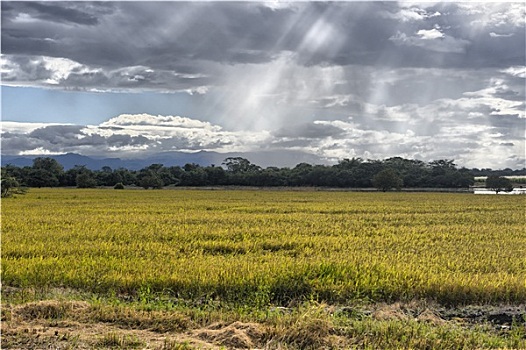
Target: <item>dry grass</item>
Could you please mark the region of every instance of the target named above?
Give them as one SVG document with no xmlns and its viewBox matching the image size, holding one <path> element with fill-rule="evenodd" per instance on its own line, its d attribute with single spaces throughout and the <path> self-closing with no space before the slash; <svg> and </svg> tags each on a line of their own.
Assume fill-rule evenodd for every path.
<svg viewBox="0 0 526 350">
<path fill-rule="evenodd" d="M 420 301 L 406 303 L 355 305 L 356 315 L 344 316 L 338 306 L 314 303 L 301 304 L 296 307 L 283 312 L 273 314 L 264 319 L 250 321 L 251 316 L 242 316 L 233 311 L 231 315 L 222 318 L 244 318 L 237 321 L 222 321 L 220 316 L 211 317 L 209 323 L 201 326 L 197 320 L 187 319 L 187 328 L 173 327 L 168 331 L 155 325 L 171 319 L 179 320 L 185 317 L 182 312 L 139 311 L 132 305 L 111 306 L 78 301 L 47 301 L 31 302 L 16 306 L 4 305 L 2 328 L 2 349 L 34 350 L 39 349 L 150 349 L 154 350 L 229 349 L 383 349 L 442 349 L 500 348 L 517 349 L 526 349 L 526 333 L 525 324 L 515 325 L 508 329 L 493 330 L 489 324 L 469 325 L 455 319 L 449 320 L 442 318 L 438 306 Z"/>
<path fill-rule="evenodd" d="M 115 306 L 97 305 L 91 309 L 87 317 L 92 320 L 99 322 L 109 323 L 118 325 L 122 327 L 137 329 L 146 329 L 161 333 L 168 332 L 181 332 L 190 328 L 192 324 L 188 317 L 178 312 L 158 311 L 147 311 L 121 306 Z"/>
<path fill-rule="evenodd" d="M 83 313 L 90 309 L 90 304 L 83 301 L 65 301 L 45 300 L 47 301 L 32 302 L 14 307 L 12 311 L 11 310 L 12 317 L 19 318 L 26 321 L 38 319 L 52 319 L 57 320 Z"/>
<path fill-rule="evenodd" d="M 194 334 L 199 338 L 217 345 L 220 346 L 225 346 L 228 348 L 251 349 L 255 348 L 261 345 L 261 342 L 266 333 L 262 325 L 254 323 L 250 323 L 234 322 L 234 323 L 227 325 L 219 323 L 213 324 L 203 329 L 195 331 Z"/>
</svg>

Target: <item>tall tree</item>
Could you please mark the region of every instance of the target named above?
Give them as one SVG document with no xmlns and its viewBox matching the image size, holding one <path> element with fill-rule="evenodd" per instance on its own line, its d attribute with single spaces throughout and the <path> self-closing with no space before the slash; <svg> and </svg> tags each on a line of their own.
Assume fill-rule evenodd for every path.
<svg viewBox="0 0 526 350">
<path fill-rule="evenodd" d="M 76 176 L 76 184 L 78 188 L 93 188 L 97 186 L 97 182 L 92 172 L 86 172 L 88 171 L 80 173 Z"/>
<path fill-rule="evenodd" d="M 254 164 L 250 163 L 250 161 L 244 158 L 240 157 L 230 157 L 226 158 L 222 164 L 226 166 L 228 171 L 234 173 L 240 173 L 253 172 L 261 170 L 261 168 Z"/>
<path fill-rule="evenodd" d="M 64 168 L 59 162 L 52 158 L 46 157 L 38 157 L 33 160 L 33 165 L 29 174 L 28 185 L 32 187 L 55 187 L 60 184 L 60 180 L 64 174 Z"/>
<path fill-rule="evenodd" d="M 492 175 L 493 176 L 488 176 L 486 180 L 486 188 L 490 189 L 496 192 L 497 195 L 500 191 L 512 191 L 513 189 L 512 183 L 510 179 L 504 177 Z"/>
<path fill-rule="evenodd" d="M 25 190 L 21 188 L 20 184 L 19 183 L 15 177 L 11 176 L 8 175 L 6 171 L 2 169 L 1 177 L 0 184 L 1 182 L 0 191 L 1 197 L 3 198 L 12 196 L 14 194 L 21 194 L 25 193 Z"/>
<path fill-rule="evenodd" d="M 389 168 L 383 170 L 376 174 L 373 178 L 373 184 L 376 188 L 381 190 L 385 192 L 393 188 L 400 190 L 403 184 L 403 181 L 393 169 Z"/>
</svg>

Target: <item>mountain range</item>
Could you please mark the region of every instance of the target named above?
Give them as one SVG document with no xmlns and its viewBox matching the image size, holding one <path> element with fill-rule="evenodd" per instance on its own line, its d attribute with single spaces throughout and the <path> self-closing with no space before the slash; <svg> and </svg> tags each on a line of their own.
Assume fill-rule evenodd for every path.
<svg viewBox="0 0 526 350">
<path fill-rule="evenodd" d="M 296 151 L 277 151 L 233 153 L 223 153 L 203 151 L 193 153 L 181 152 L 166 152 L 135 158 L 113 158 L 93 157 L 72 153 L 57 155 L 1 155 L 1 166 L 9 164 L 21 167 L 33 165 L 33 160 L 38 157 L 47 157 L 55 159 L 63 166 L 65 170 L 71 169 L 77 165 L 84 166 L 92 170 L 100 170 L 102 167 L 107 166 L 113 169 L 124 168 L 131 170 L 138 170 L 153 164 L 162 164 L 167 167 L 172 166 L 184 166 L 185 164 L 192 163 L 202 166 L 219 165 L 228 157 L 241 157 L 247 159 L 252 163 L 260 166 L 264 168 L 271 166 L 282 167 L 293 167 L 299 163 L 320 164 L 327 164 L 332 163 L 326 159 L 308 153 Z"/>
</svg>

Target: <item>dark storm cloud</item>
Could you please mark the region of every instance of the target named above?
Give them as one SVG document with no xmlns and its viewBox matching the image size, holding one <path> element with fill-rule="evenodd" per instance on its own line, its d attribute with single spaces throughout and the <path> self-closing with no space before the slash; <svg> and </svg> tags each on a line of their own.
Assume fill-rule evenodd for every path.
<svg viewBox="0 0 526 350">
<path fill-rule="evenodd" d="M 10 60 L 9 64 L 12 66 L 17 66 L 16 70 L 4 71 L 2 75 L 2 81 L 8 82 L 13 81 L 13 82 L 20 81 L 39 81 L 47 79 L 51 76 L 52 72 L 48 69 L 40 62 L 36 62 L 29 57 L 25 56 L 13 56 Z"/>
<path fill-rule="evenodd" d="M 379 64 L 393 66 L 466 66 L 474 67 L 523 65 L 524 41 L 524 27 L 511 24 L 489 23 L 479 30 L 470 30 L 478 14 L 463 9 L 454 3 L 439 4 L 427 9 L 427 13 L 441 13 L 412 21 L 404 21 L 396 17 L 401 10 L 398 4 L 389 2 L 293 3 L 287 8 L 273 10 L 259 3 L 191 2 L 108 2 L 98 3 L 54 2 L 50 3 L 16 2 L 3 2 L 2 27 L 3 50 L 5 54 L 40 55 L 69 58 L 82 64 L 112 67 L 119 66 L 146 65 L 159 69 L 175 69 L 179 64 L 189 66 L 195 60 L 231 63 L 259 63 L 271 61 L 275 55 L 288 51 L 296 53 L 298 62 L 307 65 L 323 64 L 336 65 L 361 64 Z M 417 33 L 434 29 L 444 34 L 442 38 L 427 39 Z M 496 28 L 510 36 L 496 38 L 490 35 Z"/>
<path fill-rule="evenodd" d="M 71 125 L 52 125 L 44 127 L 38 128 L 28 133 L 18 132 L 6 132 L 2 133 L 2 151 L 6 154 L 18 154 L 36 149 L 50 153 L 60 153 L 73 152 L 82 153 L 84 149 L 90 154 L 105 153 L 111 148 L 141 147 L 142 146 L 146 147 L 151 144 L 151 140 L 143 136 L 135 136 L 123 134 L 103 134 L 88 132 L 85 126 Z"/>
<path fill-rule="evenodd" d="M 45 140 L 51 143 L 61 143 L 67 140 L 76 139 L 78 140 L 77 136 L 81 136 L 81 132 L 82 126 L 68 125 L 56 125 L 37 129 L 31 132 L 27 137 Z"/>
<path fill-rule="evenodd" d="M 524 11 L 524 4 L 493 5 L 488 11 L 484 4 L 470 5 L 443 3 L 422 8 L 391 2 L 293 2 L 283 8 L 270 8 L 266 3 L 238 2 L 2 2 L 2 46 L 4 65 L 10 67 L 2 72 L 2 80 L 11 84 L 44 86 L 56 88 L 102 90 L 145 90 L 206 92 L 208 88 L 229 86 L 239 73 L 229 67 L 253 66 L 269 64 L 288 56 L 289 65 L 349 68 L 357 65 L 374 70 L 385 68 L 480 69 L 486 67 L 506 69 L 524 65 L 525 24 L 516 18 Z M 333 84 L 333 94 L 367 94 L 376 87 L 354 70 L 351 75 L 344 73 L 346 84 Z M 408 84 L 384 86 L 398 103 L 432 94 L 416 94 L 407 89 Z M 468 79 L 453 84 L 441 83 L 434 95 L 451 97 Z M 52 59 L 66 59 L 70 68 L 57 75 L 56 71 L 63 61 L 53 65 Z M 282 81 L 301 80 L 302 76 L 282 71 Z M 426 84 L 425 72 L 408 78 Z M 327 101 L 331 108 L 339 107 Z M 332 97 L 316 96 L 320 99 Z"/>
<path fill-rule="evenodd" d="M 99 18 L 103 18 L 112 12 L 113 4 L 101 2 L 92 3 L 88 2 L 5 2 L 1 3 L 2 11 L 2 50 L 4 54 L 16 54 L 30 56 L 40 55 L 54 57 L 77 57 L 77 53 L 85 53 L 86 51 L 100 49 L 99 45 L 89 45 L 89 41 L 94 42 L 97 36 L 102 37 L 106 34 L 99 24 Z"/>
<path fill-rule="evenodd" d="M 105 66 L 109 67 L 151 64 L 152 68 L 169 69 L 181 62 L 199 59 L 227 62 L 260 62 L 270 60 L 268 51 L 275 37 L 264 33 L 273 33 L 275 21 L 265 21 L 265 15 L 251 5 L 245 4 L 195 3 L 143 2 L 95 3 L 80 9 L 71 8 L 71 3 L 58 3 L 51 6 L 43 3 L 9 3 L 4 5 L 2 38 L 4 43 L 3 51 L 7 54 L 42 55 L 67 58 L 83 64 Z M 109 11 L 108 6 L 115 7 L 115 11 Z"/>
<path fill-rule="evenodd" d="M 95 25 L 99 23 L 97 17 L 93 14 L 87 12 L 82 9 L 78 9 L 75 7 L 86 7 L 81 3 L 61 2 L 49 3 L 27 2 L 18 3 L 17 5 L 19 13 L 26 13 L 35 18 L 51 22 L 66 23 L 70 23 L 84 25 Z"/>
<path fill-rule="evenodd" d="M 1 136 L 1 142 L 2 150 L 3 154 L 13 155 L 17 155 L 26 150 L 36 149 L 43 146 L 45 143 L 38 139 L 28 137 L 26 134 L 5 132 Z"/>
</svg>

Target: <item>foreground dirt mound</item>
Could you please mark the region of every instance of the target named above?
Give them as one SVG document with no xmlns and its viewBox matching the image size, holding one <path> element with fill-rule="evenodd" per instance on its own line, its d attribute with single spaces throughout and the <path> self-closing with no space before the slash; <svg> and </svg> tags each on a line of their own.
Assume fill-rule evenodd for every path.
<svg viewBox="0 0 526 350">
<path fill-rule="evenodd" d="M 199 338 L 221 346 L 225 346 L 231 349 L 253 349 L 257 347 L 258 343 L 263 337 L 265 333 L 261 325 L 254 323 L 249 323 L 236 322 L 226 325 L 219 323 L 214 324 L 206 328 L 207 329 L 197 331 L 196 334 Z"/>
</svg>

